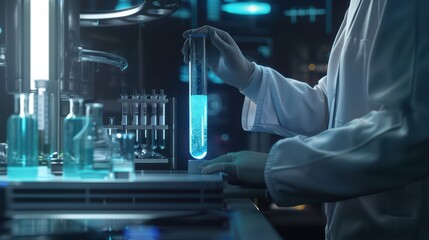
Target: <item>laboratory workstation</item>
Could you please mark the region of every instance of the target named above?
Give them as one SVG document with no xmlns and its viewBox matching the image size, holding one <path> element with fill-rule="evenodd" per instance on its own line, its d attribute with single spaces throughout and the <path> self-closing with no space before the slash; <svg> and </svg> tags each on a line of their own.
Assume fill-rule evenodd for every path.
<svg viewBox="0 0 429 240">
<path fill-rule="evenodd" d="M 305 152 L 302 142 L 321 145 L 327 139 L 304 139 L 301 143 L 289 142 L 319 133 L 329 117 L 324 115 L 321 125 L 316 114 L 331 110 L 318 105 L 325 97 L 315 94 L 305 100 L 297 95 L 330 87 L 331 82 L 319 84 L 329 72 L 339 70 L 327 65 L 331 55 L 341 59 L 341 55 L 331 49 L 334 42 L 345 41 L 339 32 L 350 1 L 330 0 L 279 1 L 262 0 L 0 0 L 0 239 L 287 239 L 335 239 L 325 234 L 326 214 L 325 202 L 335 201 L 337 195 L 318 185 L 316 193 L 298 192 L 315 188 L 314 182 L 323 183 L 323 167 L 311 169 L 317 164 L 304 159 L 302 164 L 294 165 L 299 156 L 323 159 Z M 365 1 L 359 1 L 357 16 Z M 310 107 L 314 114 L 304 115 Z M 314 197 L 318 192 L 327 197 Z M 326 189 L 331 182 L 326 179 Z"/>
</svg>

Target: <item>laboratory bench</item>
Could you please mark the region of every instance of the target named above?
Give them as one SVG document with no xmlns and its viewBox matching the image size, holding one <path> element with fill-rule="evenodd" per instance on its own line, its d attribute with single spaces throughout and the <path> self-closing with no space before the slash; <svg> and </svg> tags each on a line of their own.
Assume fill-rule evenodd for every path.
<svg viewBox="0 0 429 240">
<path fill-rule="evenodd" d="M 165 239 L 283 239 L 258 208 L 255 199 L 266 195 L 266 189 L 248 189 L 230 185 L 224 182 L 221 174 L 207 175 L 165 171 L 140 173 L 132 180 L 65 180 L 60 177 L 44 178 L 33 181 L 11 181 L 4 176 L 0 177 L 0 239 Z"/>
<path fill-rule="evenodd" d="M 252 203 L 256 206 L 258 210 L 276 231 L 282 239 L 291 240 L 300 240 L 304 239 L 319 240 L 325 239 L 324 231 L 326 220 L 323 211 L 323 207 L 319 204 L 311 204 L 286 207 L 280 207 L 275 204 L 269 194 L 267 189 L 254 188 L 236 185 L 231 185 L 224 182 L 224 188 L 223 192 L 225 199 L 250 199 Z"/>
</svg>

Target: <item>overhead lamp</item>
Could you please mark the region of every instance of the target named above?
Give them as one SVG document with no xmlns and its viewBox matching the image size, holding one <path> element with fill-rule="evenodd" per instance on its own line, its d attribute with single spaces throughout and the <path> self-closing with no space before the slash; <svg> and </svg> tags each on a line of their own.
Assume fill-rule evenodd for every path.
<svg viewBox="0 0 429 240">
<path fill-rule="evenodd" d="M 231 14 L 248 15 L 262 15 L 269 14 L 271 11 L 271 5 L 267 3 L 259 2 L 247 1 L 249 2 L 239 2 L 229 3 L 222 5 L 221 10 Z"/>
</svg>

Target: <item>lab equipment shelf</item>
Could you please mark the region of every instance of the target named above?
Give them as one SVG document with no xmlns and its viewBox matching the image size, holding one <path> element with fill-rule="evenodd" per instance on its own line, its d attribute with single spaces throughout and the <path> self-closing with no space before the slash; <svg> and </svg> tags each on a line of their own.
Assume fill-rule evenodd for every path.
<svg viewBox="0 0 429 240">
<path fill-rule="evenodd" d="M 12 181 L 4 179 L 1 185 L 6 194 L 6 207 L 11 213 L 38 211 L 67 212 L 74 211 L 97 212 L 139 211 L 194 210 L 220 209 L 224 208 L 223 201 L 223 184 L 221 175 L 189 175 L 185 173 L 145 173 L 137 176 L 135 180 L 63 180 L 59 178 L 34 181 Z"/>
</svg>

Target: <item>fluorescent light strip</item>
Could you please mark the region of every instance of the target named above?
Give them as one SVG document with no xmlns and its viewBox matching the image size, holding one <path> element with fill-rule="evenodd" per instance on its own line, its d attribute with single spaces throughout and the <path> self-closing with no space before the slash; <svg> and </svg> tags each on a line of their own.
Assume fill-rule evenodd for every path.
<svg viewBox="0 0 429 240">
<path fill-rule="evenodd" d="M 31 14 L 31 41 L 30 46 L 31 50 L 30 54 L 31 70 L 30 74 L 31 86 L 30 86 L 32 90 L 35 90 L 35 79 L 49 80 L 49 0 L 39 0 L 37 1 L 30 1 Z"/>
<path fill-rule="evenodd" d="M 233 14 L 246 15 L 262 15 L 269 14 L 271 11 L 271 5 L 267 3 L 257 2 L 238 2 L 236 3 L 230 3 L 223 5 L 222 6 L 222 11 Z"/>
</svg>

